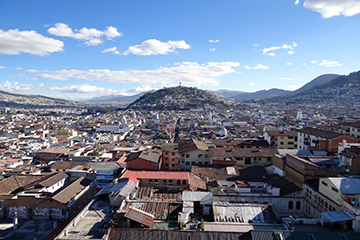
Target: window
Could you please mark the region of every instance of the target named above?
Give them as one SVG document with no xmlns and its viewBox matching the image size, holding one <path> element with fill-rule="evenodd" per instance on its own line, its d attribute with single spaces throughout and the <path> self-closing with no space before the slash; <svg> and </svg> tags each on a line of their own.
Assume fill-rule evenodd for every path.
<svg viewBox="0 0 360 240">
<path fill-rule="evenodd" d="M 198 158 L 202 158 L 203 156 L 204 155 L 200 154 L 199 153 Z"/>
<path fill-rule="evenodd" d="M 271 161 L 273 159 L 271 157 L 267 157 L 267 161 Z"/>
<path fill-rule="evenodd" d="M 301 203 L 302 202 L 298 201 L 296 203 L 296 209 L 301 209 Z"/>
<path fill-rule="evenodd" d="M 190 157 L 189 154 L 186 154 L 186 158 L 189 158 Z"/>
<path fill-rule="evenodd" d="M 328 184 L 326 182 L 322 181 L 322 185 L 326 186 L 327 188 Z"/>
<path fill-rule="evenodd" d="M 280 145 L 283 145 L 284 143 L 285 142 L 280 142 Z"/>
<path fill-rule="evenodd" d="M 187 162 L 184 164 L 189 165 L 190 165 L 190 162 Z"/>
<path fill-rule="evenodd" d="M 333 187 L 331 188 L 334 192 L 338 193 L 338 189 L 337 189 Z"/>
<path fill-rule="evenodd" d="M 251 159 L 249 158 L 245 158 L 245 164 L 251 164 Z"/>
<path fill-rule="evenodd" d="M 293 209 L 293 201 L 290 201 L 288 204 L 288 209 Z"/>
<path fill-rule="evenodd" d="M 196 162 L 193 162 L 190 164 L 195 165 L 196 165 Z"/>
<path fill-rule="evenodd" d="M 179 180 L 177 180 L 177 185 L 180 185 L 181 183 L 181 181 Z"/>
<path fill-rule="evenodd" d="M 207 158 L 210 156 L 207 154 L 206 153 L 204 157 Z"/>
<path fill-rule="evenodd" d="M 165 166 L 168 166 L 168 163 L 165 163 Z"/>
<path fill-rule="evenodd" d="M 167 184 L 167 180 L 165 178 L 163 181 L 163 184 Z"/>
<path fill-rule="evenodd" d="M 166 161 L 168 161 L 168 158 L 163 159 Z"/>
<path fill-rule="evenodd" d="M 171 167 L 175 167 L 175 164 L 171 164 Z"/>
<path fill-rule="evenodd" d="M 184 185 L 186 185 L 186 180 L 183 180 L 182 183 Z"/>
<path fill-rule="evenodd" d="M 175 158 L 172 158 L 171 161 L 175 161 Z"/>
<path fill-rule="evenodd" d="M 172 156 L 176 155 L 174 154 L 176 153 L 172 153 Z"/>
</svg>

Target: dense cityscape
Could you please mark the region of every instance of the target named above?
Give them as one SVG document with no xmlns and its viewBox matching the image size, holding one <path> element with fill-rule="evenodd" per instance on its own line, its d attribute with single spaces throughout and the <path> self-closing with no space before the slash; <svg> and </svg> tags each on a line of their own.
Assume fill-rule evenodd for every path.
<svg viewBox="0 0 360 240">
<path fill-rule="evenodd" d="M 0 240 L 63 240 L 67 239 L 134 240 L 360 240 L 360 71 L 359 67 L 360 45 L 360 0 L 304 0 L 276 1 L 262 0 L 220 1 L 192 0 L 174 1 L 64 0 L 60 1 L 28 0 L 0 1 Z"/>
<path fill-rule="evenodd" d="M 222 100 L 227 107 L 206 101 L 186 110 L 153 110 L 161 103 L 184 108 L 185 100 L 198 97 L 208 99 L 207 94 L 194 88 L 179 87 L 161 94 L 164 100 L 154 93 L 150 97 L 156 102 L 135 103 L 126 108 L 86 108 L 51 106 L 44 108 L 1 108 L 0 120 L 1 210 L 1 237 L 5 239 L 122 239 L 143 236 L 154 239 L 180 239 L 185 236 L 222 238 L 226 236 L 230 239 L 238 238 L 255 239 L 258 234 L 276 234 L 283 237 L 290 236 L 302 238 L 311 235 L 330 233 L 334 236 L 359 237 L 360 229 L 360 177 L 360 122 L 359 105 L 343 106 L 330 104 L 318 105 L 263 105 L 250 101 L 242 103 Z M 180 94 L 183 90 L 190 96 Z"/>
</svg>

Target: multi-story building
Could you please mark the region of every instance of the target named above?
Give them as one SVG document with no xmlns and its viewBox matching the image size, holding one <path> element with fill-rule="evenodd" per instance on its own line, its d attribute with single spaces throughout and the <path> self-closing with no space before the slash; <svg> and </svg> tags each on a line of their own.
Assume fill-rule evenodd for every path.
<svg viewBox="0 0 360 240">
<path fill-rule="evenodd" d="M 172 171 L 179 170 L 180 166 L 180 156 L 177 142 L 173 144 L 167 144 L 162 145 L 162 157 L 163 161 L 162 166 L 162 170 L 168 170 Z"/>
<path fill-rule="evenodd" d="M 317 180 L 309 181 L 305 182 L 303 186 L 305 198 L 305 210 L 304 212 L 307 216 L 332 222 L 340 222 L 345 223 L 347 229 L 351 228 L 356 232 L 360 232 L 360 179 L 355 178 L 335 177 L 330 177 L 326 178 L 321 178 Z"/>
<path fill-rule="evenodd" d="M 319 129 L 313 128 L 307 127 L 309 128 L 305 128 L 297 130 L 298 134 L 298 149 L 307 149 L 313 151 L 325 151 L 333 153 L 338 153 L 338 145 L 345 140 L 349 143 L 357 143 L 358 139 L 349 135 L 346 135 L 342 133 L 327 131 Z"/>
<path fill-rule="evenodd" d="M 180 170 L 184 170 L 189 171 L 191 170 L 191 166 L 193 165 L 212 164 L 212 162 L 209 153 L 209 148 L 204 142 L 193 139 L 186 139 L 184 140 L 180 140 L 178 144 L 178 146 L 180 157 Z"/>
<path fill-rule="evenodd" d="M 264 139 L 267 140 L 270 145 L 271 146 L 280 149 L 297 149 L 298 145 L 297 140 L 298 140 L 297 133 L 292 131 L 266 131 L 264 134 Z"/>
</svg>

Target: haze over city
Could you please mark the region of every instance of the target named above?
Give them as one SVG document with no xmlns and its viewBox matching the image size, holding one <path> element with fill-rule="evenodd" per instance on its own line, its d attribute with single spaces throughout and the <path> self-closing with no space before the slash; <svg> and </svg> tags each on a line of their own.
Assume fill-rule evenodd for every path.
<svg viewBox="0 0 360 240">
<path fill-rule="evenodd" d="M 35 94 L 79 100 L 85 100 L 95 96 L 112 95 L 132 95 L 140 92 L 174 86 L 180 84 L 210 90 L 222 89 L 253 92 L 264 89 L 277 88 L 288 90 L 296 90 L 319 75 L 328 73 L 345 74 L 358 70 L 360 10 L 360 2 L 352 0 L 240 1 L 183 1 L 179 2 L 165 1 L 25 1 L 1 1 L 0 6 L 0 90 L 24 94 Z"/>
</svg>

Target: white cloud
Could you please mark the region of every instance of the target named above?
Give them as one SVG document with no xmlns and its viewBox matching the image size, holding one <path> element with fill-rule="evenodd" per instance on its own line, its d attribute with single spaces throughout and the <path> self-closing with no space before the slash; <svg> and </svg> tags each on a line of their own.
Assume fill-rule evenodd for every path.
<svg viewBox="0 0 360 240">
<path fill-rule="evenodd" d="M 26 72 L 31 73 L 36 73 L 40 72 L 40 71 L 33 69 L 30 69 L 26 70 Z"/>
<path fill-rule="evenodd" d="M 344 15 L 346 17 L 355 15 L 359 13 L 360 13 L 360 1 L 358 0 L 305 0 L 303 7 L 304 5 L 304 7 L 320 13 L 324 18 L 330 18 L 334 16 Z"/>
<path fill-rule="evenodd" d="M 114 94 L 127 95 L 126 90 L 118 91 L 110 89 L 106 89 L 101 87 L 98 87 L 94 85 L 82 84 L 84 85 L 74 85 L 62 87 L 51 87 L 46 90 L 57 91 L 59 91 L 65 93 L 77 93 L 84 94 L 91 93 L 95 93 L 98 95 L 112 95 Z"/>
<path fill-rule="evenodd" d="M 312 64 L 316 64 L 318 62 L 316 60 L 312 60 L 311 62 Z"/>
<path fill-rule="evenodd" d="M 333 67 L 337 66 L 341 66 L 343 65 L 338 62 L 339 61 L 334 61 L 324 60 L 320 63 L 319 62 L 319 66 Z"/>
<path fill-rule="evenodd" d="M 302 63 L 302 65 L 306 65 L 306 63 Z"/>
<path fill-rule="evenodd" d="M 68 37 L 83 41 L 84 41 L 85 45 L 92 46 L 98 45 L 102 43 L 104 40 L 100 38 L 105 37 L 109 40 L 110 40 L 117 37 L 123 36 L 123 32 L 122 34 L 116 27 L 111 26 L 107 27 L 107 29 L 103 31 L 98 30 L 94 28 L 81 28 L 83 29 L 73 31 L 67 24 L 61 23 L 56 23 L 54 27 L 48 29 L 48 33 L 52 34 L 53 35 L 64 37 Z"/>
<path fill-rule="evenodd" d="M 216 78 L 226 74 L 233 73 L 235 72 L 234 67 L 238 67 L 240 63 L 234 62 L 209 62 L 206 64 L 199 64 L 195 62 L 184 62 L 175 64 L 173 67 L 161 67 L 155 70 L 141 70 L 119 71 L 111 71 L 107 69 L 91 70 L 65 70 L 46 72 L 38 75 L 35 77 L 52 80 L 61 80 L 63 81 L 73 79 L 78 79 L 91 81 L 95 80 L 99 80 L 107 82 L 119 83 L 146 84 L 147 86 L 154 85 L 167 86 L 177 84 L 181 81 L 184 86 L 218 86 L 220 81 Z"/>
<path fill-rule="evenodd" d="M 0 84 L 0 89 L 4 91 L 11 92 L 25 92 L 34 91 L 38 91 L 44 86 L 42 83 L 37 85 L 31 84 L 19 84 L 18 82 L 14 82 L 12 83 L 8 81 L 3 82 L 5 83 Z"/>
<path fill-rule="evenodd" d="M 281 77 L 283 78 L 278 78 L 281 80 L 293 80 L 293 78 Z"/>
<path fill-rule="evenodd" d="M 244 65 L 244 68 L 248 70 L 255 69 L 253 70 L 262 69 L 269 69 L 269 67 L 261 64 L 257 64 L 256 66 L 252 68 L 246 65 Z"/>
<path fill-rule="evenodd" d="M 19 67 L 15 67 L 16 70 L 22 70 L 24 68 Z"/>
<path fill-rule="evenodd" d="M 257 64 L 254 68 L 255 70 L 258 69 L 269 69 L 269 67 L 261 64 Z"/>
<path fill-rule="evenodd" d="M 117 49 L 117 47 L 113 47 L 113 48 L 106 49 L 101 52 L 103 53 L 112 52 L 112 53 L 117 55 L 121 55 L 121 54 Z"/>
<path fill-rule="evenodd" d="M 133 54 L 136 55 L 156 55 L 160 54 L 161 55 L 168 54 L 169 52 L 173 52 L 177 49 L 190 49 L 190 45 L 187 44 L 184 40 L 178 41 L 174 41 L 162 42 L 156 39 L 150 39 L 145 41 L 138 45 L 132 46 L 129 47 L 127 51 L 123 52 L 123 55 Z"/>
<path fill-rule="evenodd" d="M 289 62 L 285 64 L 287 65 L 290 66 L 288 65 L 293 65 L 293 63 L 292 62 Z"/>
<path fill-rule="evenodd" d="M 207 40 L 211 43 L 218 43 L 220 41 L 218 40 Z"/>
<path fill-rule="evenodd" d="M 214 48 L 212 48 L 208 50 L 212 51 L 215 51 L 217 49 Z"/>
<path fill-rule="evenodd" d="M 153 90 L 151 86 L 145 85 L 144 86 L 138 87 L 136 87 L 130 90 L 129 92 L 137 92 L 137 93 L 141 92 L 145 92 Z"/>
<path fill-rule="evenodd" d="M 294 4 L 297 5 L 299 4 L 299 0 L 296 0 Z"/>
<path fill-rule="evenodd" d="M 290 55 L 294 54 L 294 51 L 288 51 L 289 56 Z"/>
<path fill-rule="evenodd" d="M 280 49 L 288 49 L 292 50 L 298 45 L 296 44 L 298 43 L 294 42 L 290 45 L 284 44 L 281 46 L 272 46 L 268 48 L 264 48 L 263 50 L 263 54 L 267 54 L 268 55 L 273 56 L 276 54 L 272 52 Z M 287 52 L 290 54 L 291 54 L 295 53 L 292 51 Z M 293 53 L 290 53 L 291 52 Z"/>
<path fill-rule="evenodd" d="M 0 64 L 0 69 L 6 69 L 8 67 L 2 66 Z"/>
<path fill-rule="evenodd" d="M 45 56 L 51 53 L 56 52 L 63 51 L 64 43 L 61 41 L 55 39 L 49 38 L 39 34 L 35 31 L 20 31 L 16 29 L 6 31 L 0 30 L 0 54 L 15 55 L 22 53 L 27 53 L 35 55 Z"/>
<path fill-rule="evenodd" d="M 249 83 L 250 86 L 254 86 L 255 84 L 255 82 L 253 81 Z"/>
<path fill-rule="evenodd" d="M 254 45 L 253 43 L 253 47 L 258 47 L 259 45 L 255 43 Z"/>
</svg>

